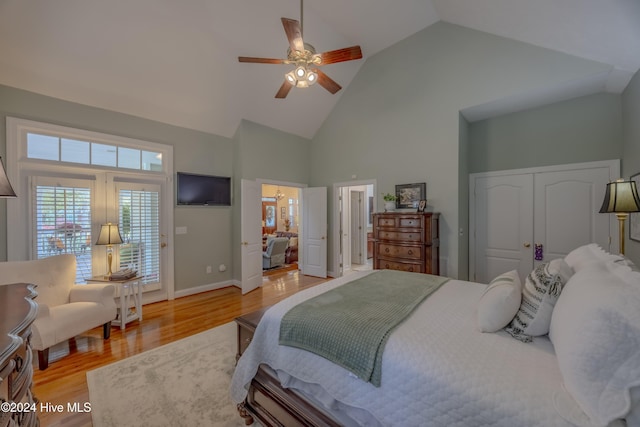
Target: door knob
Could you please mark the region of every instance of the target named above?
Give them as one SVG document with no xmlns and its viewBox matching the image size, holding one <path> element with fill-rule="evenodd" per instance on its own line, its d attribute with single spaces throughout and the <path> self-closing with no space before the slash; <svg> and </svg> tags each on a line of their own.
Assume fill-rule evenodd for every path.
<svg viewBox="0 0 640 427">
<path fill-rule="evenodd" d="M 529 242 L 524 242 L 523 246 L 526 248 L 529 248 L 531 246 Z"/>
</svg>

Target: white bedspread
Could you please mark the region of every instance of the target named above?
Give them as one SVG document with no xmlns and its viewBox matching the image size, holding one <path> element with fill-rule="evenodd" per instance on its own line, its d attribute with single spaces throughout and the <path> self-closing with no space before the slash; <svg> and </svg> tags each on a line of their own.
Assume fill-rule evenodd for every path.
<svg viewBox="0 0 640 427">
<path fill-rule="evenodd" d="M 377 388 L 317 355 L 299 349 L 278 345 L 280 318 L 295 304 L 341 284 L 369 273 L 351 274 L 298 293 L 275 305 L 266 312 L 250 345 L 240 360 L 234 374 L 230 391 L 233 401 L 240 402 L 246 397 L 247 387 L 262 362 L 277 371 L 281 380 L 299 386 L 303 382 L 305 391 L 316 390 L 319 399 L 330 404 L 364 409 L 349 412 L 364 425 L 370 425 L 373 420 L 384 426 L 537 426 L 544 427 L 573 425 L 560 416 L 554 405 L 565 405 L 564 412 L 575 411 L 575 403 L 563 391 L 562 380 L 551 342 L 545 337 L 536 338 L 533 343 L 522 343 L 503 332 L 482 334 L 475 329 L 475 306 L 486 285 L 452 279 L 431 296 L 403 323 L 396 329 L 388 341 L 383 355 L 381 387 Z M 327 396 L 341 403 L 333 402 Z"/>
</svg>

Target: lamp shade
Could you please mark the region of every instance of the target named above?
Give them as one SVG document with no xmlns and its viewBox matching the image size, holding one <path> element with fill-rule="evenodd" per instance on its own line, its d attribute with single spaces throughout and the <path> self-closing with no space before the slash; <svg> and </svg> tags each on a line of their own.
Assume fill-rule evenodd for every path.
<svg viewBox="0 0 640 427">
<path fill-rule="evenodd" d="M 607 184 L 604 200 L 599 213 L 619 213 L 640 212 L 640 200 L 637 187 L 635 181 L 625 181 L 621 179 Z"/>
<path fill-rule="evenodd" d="M 0 197 L 5 198 L 12 198 L 17 197 L 7 177 L 3 163 L 0 157 Z"/>
<path fill-rule="evenodd" d="M 108 223 L 102 225 L 101 228 L 96 245 L 108 245 L 119 244 L 123 243 L 117 224 Z"/>
</svg>

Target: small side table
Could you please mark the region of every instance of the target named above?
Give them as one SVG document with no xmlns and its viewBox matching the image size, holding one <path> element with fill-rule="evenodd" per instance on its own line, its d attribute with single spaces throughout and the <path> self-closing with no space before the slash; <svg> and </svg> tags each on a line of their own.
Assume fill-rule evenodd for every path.
<svg viewBox="0 0 640 427">
<path fill-rule="evenodd" d="M 120 326 L 121 330 L 125 329 L 127 324 L 135 320 L 142 321 L 142 287 L 141 282 L 142 276 L 137 276 L 132 278 L 120 280 L 110 280 L 102 276 L 97 276 L 86 280 L 87 283 L 111 283 L 116 285 L 116 298 L 119 298 L 119 305 L 116 319 L 111 323 L 116 326 Z M 130 309 L 131 301 L 133 302 L 133 310 Z"/>
</svg>

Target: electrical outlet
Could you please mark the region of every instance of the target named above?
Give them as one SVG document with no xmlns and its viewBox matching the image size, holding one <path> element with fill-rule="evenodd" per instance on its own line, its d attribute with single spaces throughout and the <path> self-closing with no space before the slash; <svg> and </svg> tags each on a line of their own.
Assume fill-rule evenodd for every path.
<svg viewBox="0 0 640 427">
<path fill-rule="evenodd" d="M 212 273 L 212 266 L 207 266 L 206 269 L 206 273 L 208 274 Z"/>
</svg>

